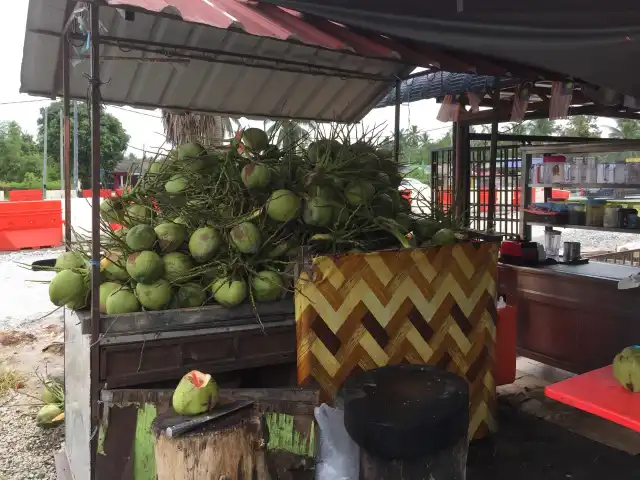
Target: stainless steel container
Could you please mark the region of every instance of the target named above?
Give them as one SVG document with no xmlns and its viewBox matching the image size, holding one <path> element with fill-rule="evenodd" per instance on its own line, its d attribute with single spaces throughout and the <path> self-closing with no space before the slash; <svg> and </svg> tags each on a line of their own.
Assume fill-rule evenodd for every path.
<svg viewBox="0 0 640 480">
<path fill-rule="evenodd" d="M 580 242 L 564 242 L 563 255 L 563 261 L 569 263 L 580 259 Z"/>
</svg>

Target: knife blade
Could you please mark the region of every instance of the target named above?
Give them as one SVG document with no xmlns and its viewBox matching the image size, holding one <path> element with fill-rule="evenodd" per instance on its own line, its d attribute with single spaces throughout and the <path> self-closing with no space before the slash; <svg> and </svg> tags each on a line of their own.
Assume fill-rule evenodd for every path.
<svg viewBox="0 0 640 480">
<path fill-rule="evenodd" d="M 176 418 L 176 422 L 170 426 L 166 427 L 163 432 L 169 438 L 173 438 L 199 427 L 209 422 L 225 416 L 252 405 L 256 402 L 252 400 L 241 400 L 222 405 L 218 408 L 208 413 L 200 415 L 196 417 L 187 418 L 182 416 Z"/>
</svg>

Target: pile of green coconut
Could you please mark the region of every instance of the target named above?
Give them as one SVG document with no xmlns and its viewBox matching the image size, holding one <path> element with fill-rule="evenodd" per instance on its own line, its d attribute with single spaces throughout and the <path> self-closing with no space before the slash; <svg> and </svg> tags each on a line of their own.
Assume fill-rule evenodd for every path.
<svg viewBox="0 0 640 480">
<path fill-rule="evenodd" d="M 196 142 L 182 144 L 155 158 L 139 181 L 121 196 L 108 199 L 101 204 L 103 257 L 100 263 L 100 311 L 114 316 L 139 311 L 197 307 L 211 303 L 231 308 L 244 303 L 256 304 L 281 299 L 293 290 L 292 271 L 302 246 L 307 246 L 315 254 L 341 254 L 454 243 L 463 238 L 451 217 L 416 214 L 399 192 L 403 166 L 394 161 L 392 153 L 373 137 L 352 138 L 353 132 L 338 128 L 325 135 L 319 130 L 311 132 L 308 138 L 286 148 L 276 145 L 262 129 L 248 127 L 225 146 L 207 148 Z M 86 250 L 78 246 L 58 257 L 55 268 L 57 273 L 50 284 L 50 299 L 56 305 L 81 310 L 89 305 L 90 277 Z"/>
</svg>

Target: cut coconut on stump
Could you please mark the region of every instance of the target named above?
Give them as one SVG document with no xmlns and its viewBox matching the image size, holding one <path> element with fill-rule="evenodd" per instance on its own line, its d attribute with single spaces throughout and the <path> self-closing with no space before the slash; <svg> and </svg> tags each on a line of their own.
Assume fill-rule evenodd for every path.
<svg viewBox="0 0 640 480">
<path fill-rule="evenodd" d="M 227 478 L 235 480 L 246 479 L 266 480 L 270 478 L 267 471 L 264 452 L 261 448 L 263 441 L 259 418 L 252 415 L 250 411 L 241 411 L 207 424 L 202 428 L 174 438 L 169 438 L 161 431 L 156 421 L 152 427 L 155 443 L 156 474 L 158 480 L 216 480 Z"/>
</svg>

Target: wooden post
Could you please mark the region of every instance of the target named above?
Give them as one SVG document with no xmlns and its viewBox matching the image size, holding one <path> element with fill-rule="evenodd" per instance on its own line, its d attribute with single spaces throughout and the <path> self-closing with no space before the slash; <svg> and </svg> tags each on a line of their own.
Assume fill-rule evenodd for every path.
<svg viewBox="0 0 640 480">
<path fill-rule="evenodd" d="M 259 418 L 247 412 L 238 412 L 218 421 L 213 422 L 205 428 L 190 432 L 175 438 L 169 438 L 159 431 L 154 423 L 153 431 L 155 442 L 155 452 L 157 480 L 243 480 L 248 479 L 265 480 L 269 479 L 263 447 L 262 430 Z"/>
</svg>

